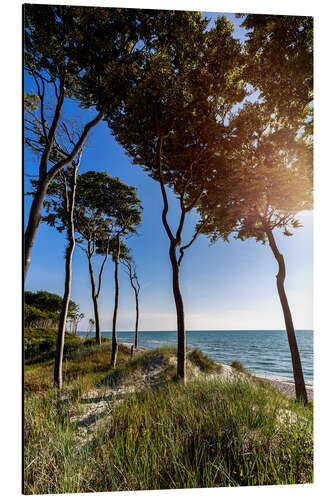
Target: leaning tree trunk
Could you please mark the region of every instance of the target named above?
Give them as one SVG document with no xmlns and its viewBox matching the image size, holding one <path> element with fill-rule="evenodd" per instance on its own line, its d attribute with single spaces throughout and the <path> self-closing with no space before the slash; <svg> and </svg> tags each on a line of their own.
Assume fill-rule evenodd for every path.
<svg viewBox="0 0 333 500">
<path fill-rule="evenodd" d="M 47 193 L 48 186 L 58 172 L 68 165 L 72 163 L 82 147 L 91 128 L 97 125 L 103 117 L 104 111 L 104 106 L 95 118 L 86 124 L 78 140 L 69 155 L 61 160 L 47 172 L 48 161 L 54 140 L 55 132 L 57 128 L 61 110 L 64 101 L 65 91 L 63 87 L 60 92 L 53 121 L 49 132 L 48 145 L 43 154 L 40 165 L 40 170 L 45 171 L 45 175 L 39 184 L 30 209 L 28 224 L 25 232 L 24 251 L 24 279 L 26 279 L 27 273 L 30 265 L 31 257 L 31 253 L 34 242 L 40 223 L 43 204 Z"/>
<path fill-rule="evenodd" d="M 279 266 L 279 270 L 276 276 L 277 287 L 283 312 L 285 321 L 286 329 L 291 355 L 293 370 L 295 385 L 296 399 L 306 402 L 308 401 L 301 363 L 291 314 L 287 298 L 284 287 L 284 282 L 286 274 L 285 264 L 283 255 L 279 252 L 271 229 L 267 229 L 267 234 L 270 246 Z"/>
<path fill-rule="evenodd" d="M 184 309 L 182 297 L 179 282 L 179 266 L 177 260 L 176 253 L 176 249 L 174 244 L 170 243 L 169 254 L 170 259 L 172 267 L 173 285 L 173 291 L 176 308 L 177 318 L 177 333 L 178 331 L 177 340 L 178 343 L 177 348 L 177 376 L 181 379 L 186 383 L 186 337 L 184 315 Z"/>
<path fill-rule="evenodd" d="M 26 229 L 24 237 L 24 281 L 27 275 L 31 260 L 31 254 L 34 241 L 41 221 L 41 217 L 43 205 L 46 195 L 48 186 L 48 182 L 40 182 L 37 188 L 31 207 L 29 215 L 28 223 Z"/>
<path fill-rule="evenodd" d="M 119 295 L 119 285 L 118 272 L 119 266 L 120 244 L 120 237 L 117 233 L 117 249 L 114 261 L 115 261 L 115 269 L 114 273 L 115 287 L 115 294 L 114 311 L 113 318 L 112 341 L 111 365 L 111 367 L 115 369 L 117 358 L 118 346 L 116 332 L 116 327 L 118 307 Z"/>
<path fill-rule="evenodd" d="M 96 344 L 101 345 L 100 323 L 99 316 L 98 301 L 96 293 L 96 287 L 93 268 L 92 266 L 91 255 L 89 250 L 88 248 L 88 252 L 87 256 L 88 256 L 89 271 L 91 283 L 91 292 L 93 303 L 94 308 L 95 326 L 95 332 Z"/>
<path fill-rule="evenodd" d="M 72 189 L 69 210 L 69 217 L 67 230 L 68 240 L 68 245 L 66 251 L 65 276 L 65 288 L 59 320 L 57 342 L 55 362 L 54 373 L 54 385 L 60 389 L 62 388 L 62 366 L 64 346 L 65 329 L 71 290 L 72 272 L 72 258 L 75 246 L 75 240 L 73 216 L 76 186 L 76 177 L 78 168 L 78 164 L 74 166 Z"/>
</svg>

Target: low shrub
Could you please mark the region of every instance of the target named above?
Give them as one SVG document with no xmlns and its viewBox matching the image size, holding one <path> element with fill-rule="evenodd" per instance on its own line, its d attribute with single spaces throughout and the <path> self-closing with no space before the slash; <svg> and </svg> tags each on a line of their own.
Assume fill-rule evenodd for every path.
<svg viewBox="0 0 333 500">
<path fill-rule="evenodd" d="M 243 364 L 239 361 L 235 360 L 231 362 L 231 367 L 239 372 L 245 373 L 245 370 Z"/>
<path fill-rule="evenodd" d="M 189 360 L 203 372 L 206 373 L 211 373 L 216 372 L 218 373 L 222 371 L 222 366 L 218 363 L 217 363 L 199 350 L 195 349 L 188 353 L 187 358 Z"/>
<path fill-rule="evenodd" d="M 28 363 L 38 363 L 54 358 L 57 340 L 57 330 L 50 328 L 26 328 L 24 332 L 24 351 L 25 361 Z M 83 343 L 81 338 L 73 334 L 65 333 L 64 355 L 65 355 L 79 348 Z"/>
</svg>

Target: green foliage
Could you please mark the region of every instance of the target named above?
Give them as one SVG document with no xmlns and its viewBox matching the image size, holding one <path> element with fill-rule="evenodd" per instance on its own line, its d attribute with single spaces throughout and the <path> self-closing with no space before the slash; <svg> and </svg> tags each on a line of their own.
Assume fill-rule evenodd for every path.
<svg viewBox="0 0 333 500">
<path fill-rule="evenodd" d="M 234 360 L 233 362 L 232 360 L 231 367 L 240 372 L 245 373 L 245 370 L 243 365 L 240 361 L 236 360 Z"/>
<path fill-rule="evenodd" d="M 188 353 L 187 358 L 190 361 L 196 366 L 204 373 L 217 373 L 222 371 L 222 366 L 218 363 L 215 362 L 210 358 L 199 350 L 195 349 Z"/>
<path fill-rule="evenodd" d="M 175 12 L 173 22 L 180 18 L 175 28 L 176 38 L 168 33 L 167 39 L 163 34 L 152 42 L 152 51 L 147 53 L 138 84 L 131 89 L 120 113 L 108 115 L 108 122 L 117 139 L 124 147 L 135 163 L 142 165 L 151 177 L 170 186 L 189 211 L 202 190 L 206 178 L 210 172 L 211 166 L 210 161 L 215 152 L 223 143 L 227 134 L 225 119 L 235 104 L 242 101 L 246 94 L 245 86 L 241 76 L 242 60 L 240 43 L 232 37 L 232 28 L 225 18 L 219 19 L 213 29 L 207 31 L 207 22 L 197 14 Z M 160 163 L 159 146 L 159 139 L 163 139 Z"/>
<path fill-rule="evenodd" d="M 55 329 L 47 328 L 25 328 L 24 337 L 24 351 L 25 361 L 28 363 L 35 363 L 54 358 L 57 340 L 57 332 Z M 67 333 L 66 332 L 65 337 L 64 353 L 66 354 L 82 345 L 83 341 L 78 336 Z"/>
<path fill-rule="evenodd" d="M 110 369 L 111 342 L 103 337 L 101 346 L 94 343 L 87 342 L 75 335 L 66 334 L 65 339 L 65 354 L 63 366 L 63 372 L 64 386 L 63 391 L 70 390 L 70 383 L 84 383 L 87 390 L 97 384 L 101 384 L 101 382 L 106 376 Z M 41 355 L 38 354 L 30 359 L 26 359 L 24 388 L 26 397 L 34 393 L 48 391 L 53 385 L 53 380 L 55 345 L 53 342 L 56 338 L 55 331 L 44 329 L 26 329 L 27 335 L 27 341 L 35 344 L 43 341 L 49 343 L 48 351 Z M 119 345 L 119 362 L 130 359 L 130 349 L 123 345 Z"/>
<path fill-rule="evenodd" d="M 216 172 L 208 186 L 206 192 L 200 201 L 202 217 L 209 219 L 202 232 L 210 236 L 213 242 L 220 237 L 226 240 L 232 231 L 242 240 L 253 236 L 257 241 L 266 242 L 267 230 L 283 229 L 285 235 L 290 237 L 293 229 L 300 227 L 300 222 L 295 218 L 298 212 L 312 208 L 312 146 L 291 127 L 286 126 L 277 119 L 265 103 L 247 103 L 229 122 L 235 133 L 229 148 L 216 159 Z"/>
<path fill-rule="evenodd" d="M 42 311 L 36 307 L 31 305 L 25 305 L 24 310 L 24 317 L 25 325 L 28 326 L 32 325 L 38 321 L 45 319 L 57 320 L 59 316 L 55 313 L 50 311 L 48 312 Z"/>
<path fill-rule="evenodd" d="M 27 111 L 32 110 L 36 111 L 38 109 L 39 101 L 40 101 L 39 96 L 35 94 L 33 90 L 30 91 L 30 92 L 26 94 L 25 92 L 24 97 L 24 110 Z"/>
<path fill-rule="evenodd" d="M 34 307 L 40 310 L 44 313 L 50 313 L 59 314 L 61 310 L 62 304 L 62 297 L 56 294 L 46 291 L 36 291 L 38 292 L 25 291 L 24 297 L 25 305 Z M 78 311 L 79 307 L 74 301 L 70 300 L 69 307 L 69 312 L 73 312 Z"/>
<path fill-rule="evenodd" d="M 134 34 L 134 29 L 137 19 L 137 11 L 127 9 L 114 9 L 70 6 L 44 5 L 32 5 L 26 4 L 24 10 L 25 30 L 24 34 L 25 50 L 25 65 L 28 70 L 43 74 L 51 82 L 59 81 L 64 84 L 66 95 L 70 97 L 80 97 L 87 107 L 95 104 L 97 95 L 101 95 L 101 88 L 107 88 L 117 94 L 113 86 L 120 88 L 120 83 L 124 81 L 124 65 L 130 62 L 133 45 L 138 39 L 138 32 Z M 89 82 L 92 86 L 93 76 L 95 80 L 94 89 L 94 94 L 86 89 Z"/>
<path fill-rule="evenodd" d="M 261 93 L 255 102 L 247 102 L 229 119 L 233 134 L 227 148 L 222 149 L 215 159 L 215 170 L 207 187 L 207 191 L 201 199 L 201 215 L 206 222 L 202 232 L 210 236 L 213 242 L 220 238 L 226 241 L 231 233 L 243 240 L 250 237 L 262 242 L 266 242 L 267 232 L 277 228 L 282 230 L 286 236 L 292 235 L 293 229 L 301 226 L 295 216 L 298 212 L 312 208 L 312 186 L 313 154 L 310 136 L 309 107 L 312 97 L 313 70 L 312 65 L 313 19 L 309 17 L 254 15 L 247 15 L 242 25 L 250 30 L 248 34 L 246 62 L 244 77 Z"/>
<path fill-rule="evenodd" d="M 204 382 L 200 381 L 190 383 L 185 387 L 170 383 L 159 389 L 142 393 L 129 398 L 125 405 L 117 408 L 113 415 L 112 423 L 99 438 L 98 460 L 105 464 L 107 472 L 99 489 L 120 490 L 215 487 L 227 486 L 294 483 L 312 481 L 311 425 L 305 424 L 300 415 L 294 424 L 287 424 L 279 429 L 278 414 L 281 401 L 273 392 L 245 382 L 222 383 L 216 380 Z M 113 443 L 111 455 L 108 446 L 109 442 Z"/>
<path fill-rule="evenodd" d="M 37 232 L 41 215 L 41 207 L 48 184 L 61 169 L 72 163 L 86 141 L 89 131 L 102 119 L 104 111 L 118 108 L 133 83 L 134 67 L 140 65 L 140 58 L 146 39 L 150 39 L 154 32 L 151 22 L 155 15 L 150 11 L 145 12 L 135 9 L 107 9 L 103 8 L 28 4 L 24 6 L 24 67 L 34 80 L 39 101 L 38 110 L 35 104 L 31 106 L 32 98 L 26 98 L 25 143 L 37 156 L 39 165 L 34 198 L 25 235 L 26 250 L 25 259 L 25 272 L 29 266 L 31 249 Z M 67 98 L 76 99 L 84 107 L 97 109 L 98 114 L 83 126 L 71 123 L 62 117 L 63 104 Z M 54 220 L 50 214 L 49 221 L 54 224 Z M 48 99 L 53 103 L 50 108 Z"/>
<path fill-rule="evenodd" d="M 244 18 L 242 26 L 248 29 L 246 46 L 247 58 L 246 77 L 256 89 L 260 90 L 262 98 L 272 106 L 279 117 L 287 123 L 291 123 L 297 128 L 304 126 L 307 133 L 312 134 L 313 67 L 313 17 L 307 16 L 267 15 L 250 14 L 240 16 Z"/>
<path fill-rule="evenodd" d="M 96 342 L 95 338 L 88 338 L 84 340 L 84 346 L 87 347 L 92 346 L 96 346 Z M 102 336 L 101 337 L 101 342 L 103 343 L 107 342 L 111 342 L 110 338 Z"/>
<path fill-rule="evenodd" d="M 78 235 L 78 241 L 81 245 L 86 241 L 88 253 L 110 254 L 114 257 L 118 251 L 118 235 L 124 238 L 136 232 L 136 227 L 140 223 L 142 207 L 136 195 L 136 188 L 128 186 L 117 178 L 112 178 L 105 172 L 89 171 L 78 176 L 77 182 L 76 203 L 74 213 L 74 219 L 75 229 Z M 128 257 L 128 247 L 120 240 L 120 256 L 124 258 Z"/>
<path fill-rule="evenodd" d="M 25 494 L 97 491 L 112 491 L 287 484 L 309 483 L 313 481 L 313 428 L 311 407 L 289 401 L 270 385 L 258 383 L 251 379 L 228 381 L 222 379 L 200 377 L 185 384 L 168 380 L 153 389 L 147 388 L 129 395 L 123 400 L 104 395 L 108 403 L 96 427 L 89 429 L 89 439 L 78 440 L 79 426 L 74 417 L 85 411 L 82 407 L 88 389 L 97 388 L 109 369 L 110 344 L 74 351 L 66 364 L 74 379 L 67 385 L 61 402 L 53 389 L 40 394 L 28 393 L 25 404 Z M 125 374 L 144 372 L 161 354 L 166 362 L 175 354 L 170 347 L 144 353 L 131 361 L 129 351 L 120 354 L 123 376 L 122 381 L 132 387 L 134 378 Z M 39 367 L 29 373 L 28 384 L 37 383 L 34 372 L 42 379 L 47 376 L 48 367 Z M 87 417 L 83 413 L 81 421 Z"/>
</svg>

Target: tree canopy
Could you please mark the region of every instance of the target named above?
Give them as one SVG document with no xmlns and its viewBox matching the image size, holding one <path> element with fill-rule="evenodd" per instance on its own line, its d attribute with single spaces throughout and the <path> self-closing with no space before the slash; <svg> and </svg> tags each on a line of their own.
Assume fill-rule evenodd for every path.
<svg viewBox="0 0 333 500">
<path fill-rule="evenodd" d="M 119 232 L 125 236 L 136 232 L 136 227 L 140 222 L 141 218 L 140 214 L 142 209 L 140 202 L 136 195 L 136 188 L 128 186 L 117 178 L 112 178 L 105 172 L 90 171 L 78 176 L 77 183 L 76 203 L 74 216 L 76 230 L 79 235 L 80 242 L 84 240 L 89 241 L 93 244 L 101 247 L 106 239 L 110 239 Z"/>
<path fill-rule="evenodd" d="M 312 134 L 313 68 L 313 17 L 302 16 L 242 14 L 238 16 L 244 18 L 242 26 L 248 30 L 246 43 L 247 57 L 247 65 L 246 75 L 247 81 L 260 91 L 260 96 L 267 102 L 274 106 L 274 110 L 281 119 L 285 119 L 288 124 L 292 123 L 296 128 L 305 126 L 308 134 Z"/>
<path fill-rule="evenodd" d="M 266 229 L 282 228 L 286 236 L 291 235 L 291 230 L 300 226 L 296 216 L 298 212 L 312 208 L 312 145 L 298 135 L 292 127 L 285 127 L 268 112 L 265 104 L 249 103 L 231 119 L 230 124 L 234 132 L 231 149 L 225 151 L 216 164 L 216 174 L 201 201 L 201 214 L 210 219 L 202 230 L 214 240 L 220 237 L 226 240 L 231 232 L 236 233 L 239 238 L 255 237 L 259 241 L 267 241 Z"/>
<path fill-rule="evenodd" d="M 183 305 L 179 282 L 179 267 L 185 250 L 194 242 L 197 232 L 189 243 L 180 247 L 178 257 L 176 251 L 182 240 L 182 233 L 186 216 L 198 203 L 205 190 L 205 185 L 212 173 L 214 156 L 228 140 L 229 133 L 228 116 L 235 105 L 242 102 L 248 91 L 241 75 L 244 63 L 240 44 L 232 35 L 233 28 L 225 17 L 217 18 L 214 28 L 208 29 L 208 21 L 199 14 L 186 12 L 174 14 L 182 18 L 175 32 L 176 36 L 156 36 L 146 51 L 139 80 L 131 89 L 118 113 L 107 114 L 107 121 L 117 140 L 123 145 L 135 164 L 142 165 L 151 177 L 159 183 L 163 200 L 162 221 L 170 242 L 169 255 L 172 268 L 174 297 L 177 313 L 178 347 L 178 375 L 185 380 L 185 333 Z M 178 226 L 173 232 L 167 220 L 168 202 L 166 185 L 172 189 L 179 201 L 179 213 Z"/>
<path fill-rule="evenodd" d="M 62 297 L 56 294 L 46 291 L 36 291 L 38 292 L 25 291 L 24 295 L 25 303 L 26 305 L 33 306 L 45 312 L 50 312 L 54 313 L 59 314 L 62 304 Z M 79 306 L 75 302 L 71 300 L 69 306 L 69 310 L 71 313 L 75 313 L 79 311 Z"/>
</svg>

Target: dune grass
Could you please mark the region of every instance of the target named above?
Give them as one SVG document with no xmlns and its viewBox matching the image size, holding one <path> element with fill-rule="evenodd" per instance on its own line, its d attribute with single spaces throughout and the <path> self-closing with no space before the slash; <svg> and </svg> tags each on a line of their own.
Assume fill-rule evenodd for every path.
<svg viewBox="0 0 333 500">
<path fill-rule="evenodd" d="M 41 363 L 50 359 L 54 358 L 56 348 L 57 336 L 57 330 L 50 328 L 26 328 L 24 334 L 24 345 L 25 363 L 30 364 Z M 83 342 L 82 338 L 74 334 L 66 333 L 65 336 L 64 353 L 66 354 L 80 347 Z"/>
<path fill-rule="evenodd" d="M 214 377 L 190 377 L 186 386 L 176 380 L 174 363 L 175 349 L 168 347 L 138 354 L 131 360 L 129 348 L 121 346 L 119 350 L 119 365 L 114 371 L 109 368 L 110 345 L 83 347 L 68 355 L 64 389 L 60 396 L 55 389 L 31 390 L 26 392 L 25 413 L 25 493 L 29 494 L 181 488 L 304 483 L 312 482 L 312 408 L 286 398 L 271 386 L 242 377 L 226 380 L 219 376 L 218 371 L 199 351 L 188 356 L 188 372 L 201 366 L 199 372 L 218 375 Z M 127 386 L 136 376 L 156 365 L 162 366 L 160 384 L 153 388 L 145 388 L 128 395 L 117 404 L 110 404 L 86 440 L 78 439 L 80 420 L 72 417 L 84 412 L 82 397 L 92 388 Z M 36 379 L 41 379 L 50 367 L 42 366 L 28 372 L 30 377 L 36 370 Z"/>
<path fill-rule="evenodd" d="M 235 370 L 242 373 L 246 373 L 246 369 L 245 371 L 243 364 L 239 361 L 237 360 L 233 360 L 230 366 Z"/>
<path fill-rule="evenodd" d="M 311 433 L 308 426 L 310 417 L 304 407 L 293 408 L 294 421 L 290 421 L 287 406 L 281 414 L 281 398 L 252 383 L 241 381 L 227 383 L 214 380 L 195 380 L 185 387 L 179 383 L 171 383 L 156 390 L 151 390 L 129 397 L 125 405 L 116 409 L 111 420 L 94 440 L 98 462 L 103 464 L 103 473 L 94 477 L 99 490 L 187 488 L 269 484 L 288 484 L 312 481 L 311 464 L 312 460 Z"/>
</svg>

